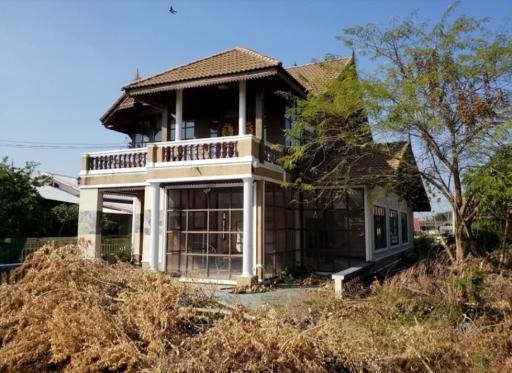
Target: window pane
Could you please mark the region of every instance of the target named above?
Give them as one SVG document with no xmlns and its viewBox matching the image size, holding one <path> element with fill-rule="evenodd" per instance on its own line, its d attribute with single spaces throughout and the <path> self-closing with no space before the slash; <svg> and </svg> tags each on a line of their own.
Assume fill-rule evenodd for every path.
<svg viewBox="0 0 512 373">
<path fill-rule="evenodd" d="M 375 251 L 387 247 L 386 230 L 386 211 L 384 207 L 374 206 L 374 227 L 375 247 Z"/>
<path fill-rule="evenodd" d="M 401 229 L 402 243 L 406 243 L 409 241 L 408 234 L 408 224 L 407 213 L 402 212 L 401 215 Z"/>
<path fill-rule="evenodd" d="M 398 211 L 394 210 L 390 210 L 390 244 L 393 245 L 397 245 L 399 242 L 399 236 L 398 217 Z"/>
</svg>

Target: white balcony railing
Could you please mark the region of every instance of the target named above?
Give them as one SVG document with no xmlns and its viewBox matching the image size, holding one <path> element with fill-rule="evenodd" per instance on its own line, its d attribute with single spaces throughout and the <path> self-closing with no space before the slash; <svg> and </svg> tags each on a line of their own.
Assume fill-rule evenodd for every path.
<svg viewBox="0 0 512 373">
<path fill-rule="evenodd" d="M 144 148 L 117 150 L 85 154 L 84 171 L 103 171 L 123 169 L 142 168 L 151 165 L 159 164 L 161 166 L 168 164 L 192 161 L 222 160 L 243 157 L 256 157 L 262 161 L 276 164 L 280 154 L 269 144 L 261 145 L 261 141 L 250 135 L 244 136 L 233 136 L 153 143 Z"/>
<path fill-rule="evenodd" d="M 87 170 L 89 171 L 106 170 L 132 168 L 145 167 L 147 162 L 147 148 L 139 148 L 137 149 L 132 149 L 108 151 L 99 153 L 89 153 L 87 159 Z"/>
</svg>

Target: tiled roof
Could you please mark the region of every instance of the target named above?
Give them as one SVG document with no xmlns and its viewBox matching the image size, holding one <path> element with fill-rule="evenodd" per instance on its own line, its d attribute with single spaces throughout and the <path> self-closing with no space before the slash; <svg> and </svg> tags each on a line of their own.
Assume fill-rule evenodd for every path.
<svg viewBox="0 0 512 373">
<path fill-rule="evenodd" d="M 409 142 L 396 142 L 392 143 L 380 144 L 384 148 L 374 154 L 368 154 L 356 161 L 352 166 L 351 175 L 366 178 L 375 178 L 381 176 L 387 176 L 392 175 L 397 172 L 404 156 L 407 152 L 409 148 Z"/>
<path fill-rule="evenodd" d="M 281 66 L 281 62 L 248 49 L 237 47 L 230 50 L 224 51 L 205 58 L 188 63 L 144 79 L 139 80 L 126 86 L 125 89 L 131 89 L 151 86 L 163 84 L 175 83 L 190 80 L 207 78 L 239 73 L 274 67 Z"/>
<path fill-rule="evenodd" d="M 320 62 L 297 66 L 290 67 L 286 69 L 292 76 L 311 92 L 317 91 L 328 81 L 337 78 L 341 72 L 352 59 L 348 57 L 333 60 Z"/>
</svg>

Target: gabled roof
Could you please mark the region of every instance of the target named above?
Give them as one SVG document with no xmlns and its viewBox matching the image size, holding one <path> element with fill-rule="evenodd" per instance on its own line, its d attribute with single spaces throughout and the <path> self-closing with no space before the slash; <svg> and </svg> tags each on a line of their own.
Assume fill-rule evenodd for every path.
<svg viewBox="0 0 512 373">
<path fill-rule="evenodd" d="M 131 90 L 139 88 L 170 84 L 192 80 L 202 79 L 247 72 L 281 66 L 281 62 L 277 60 L 263 55 L 245 48 L 238 47 L 215 54 L 171 69 L 155 75 L 134 82 L 124 87 L 125 90 Z"/>
<path fill-rule="evenodd" d="M 411 144 L 405 141 L 400 142 L 384 143 L 378 144 L 381 149 L 374 154 L 369 154 L 362 157 L 351 165 L 350 175 L 352 179 L 363 184 L 369 183 L 377 183 L 381 179 L 389 179 L 391 177 L 398 177 L 396 187 L 398 192 L 408 199 L 412 204 L 415 211 L 431 211 L 430 203 L 420 175 L 419 175 Z"/>
<path fill-rule="evenodd" d="M 297 66 L 293 66 L 285 69 L 310 92 L 315 92 L 322 88 L 323 84 L 330 80 L 336 79 L 340 74 L 343 69 L 347 66 L 352 59 L 351 57 L 341 58 L 332 60 L 313 63 Z"/>
<path fill-rule="evenodd" d="M 101 117 L 100 120 L 104 125 L 111 116 L 115 113 L 120 110 L 133 108 L 137 104 L 144 106 L 148 104 L 136 101 L 134 98 L 129 96 L 125 93 L 123 93 L 107 110 Z"/>
</svg>

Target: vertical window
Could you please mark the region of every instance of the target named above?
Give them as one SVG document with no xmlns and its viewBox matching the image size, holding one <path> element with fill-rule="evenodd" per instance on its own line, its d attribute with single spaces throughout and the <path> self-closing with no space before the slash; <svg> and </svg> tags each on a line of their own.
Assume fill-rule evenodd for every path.
<svg viewBox="0 0 512 373">
<path fill-rule="evenodd" d="M 401 214 L 401 231 L 402 243 L 406 243 L 409 241 L 408 232 L 408 224 L 407 213 L 403 212 Z"/>
<path fill-rule="evenodd" d="M 398 211 L 394 210 L 390 210 L 390 244 L 393 245 L 398 245 L 399 243 L 399 234 Z"/>
<path fill-rule="evenodd" d="M 185 121 L 182 126 L 183 126 L 183 134 L 182 138 L 185 140 L 194 139 L 195 137 L 195 121 Z"/>
<path fill-rule="evenodd" d="M 184 140 L 195 139 L 195 121 L 185 121 L 182 123 L 181 134 L 181 139 Z M 176 125 L 175 123 L 171 123 L 170 132 L 170 139 L 171 141 L 175 141 L 176 135 Z"/>
<path fill-rule="evenodd" d="M 386 209 L 378 206 L 374 206 L 374 226 L 375 246 L 375 250 L 383 249 L 387 247 L 386 230 Z"/>
</svg>

